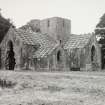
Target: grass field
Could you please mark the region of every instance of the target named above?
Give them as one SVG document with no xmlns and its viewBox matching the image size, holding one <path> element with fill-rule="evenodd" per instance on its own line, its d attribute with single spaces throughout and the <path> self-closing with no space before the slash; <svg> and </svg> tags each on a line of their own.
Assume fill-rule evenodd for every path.
<svg viewBox="0 0 105 105">
<path fill-rule="evenodd" d="M 11 81 L 14 85 L 10 87 L 6 87 L 0 88 L 0 105 L 105 105 L 105 72 L 22 72 L 4 71 L 0 71 L 0 79 L 3 80 L 8 81 L 6 82 Z"/>
</svg>

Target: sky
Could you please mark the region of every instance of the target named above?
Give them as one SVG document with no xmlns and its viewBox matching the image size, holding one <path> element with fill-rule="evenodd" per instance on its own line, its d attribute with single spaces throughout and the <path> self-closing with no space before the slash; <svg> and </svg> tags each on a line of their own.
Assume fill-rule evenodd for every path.
<svg viewBox="0 0 105 105">
<path fill-rule="evenodd" d="M 105 0 L 0 0 L 0 7 L 2 10 L 1 12 L 4 17 L 9 18 L 11 19 L 16 27 L 20 27 L 20 26 L 24 25 L 32 19 L 42 19 L 52 17 L 59 17 L 66 18 L 71 20 L 71 33 L 76 34 L 81 34 L 94 32 L 95 27 L 98 22 L 99 22 L 100 18 L 105 12 Z"/>
</svg>

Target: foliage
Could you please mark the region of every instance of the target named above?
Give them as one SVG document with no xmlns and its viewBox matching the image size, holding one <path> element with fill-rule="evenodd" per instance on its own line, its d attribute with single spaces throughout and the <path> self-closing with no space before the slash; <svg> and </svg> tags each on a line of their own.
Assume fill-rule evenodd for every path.
<svg viewBox="0 0 105 105">
<path fill-rule="evenodd" d="M 100 19 L 99 23 L 96 25 L 95 34 L 96 35 L 100 35 L 101 37 L 99 41 L 99 43 L 104 44 L 105 44 L 105 14 L 103 14 L 103 15 Z"/>
<path fill-rule="evenodd" d="M 101 18 L 100 17 L 100 21 L 96 26 L 96 27 L 100 27 L 101 28 L 105 27 L 105 12 Z"/>
<path fill-rule="evenodd" d="M 12 24 L 10 21 L 10 19 L 7 19 L 2 16 L 0 12 L 0 44 L 3 38 L 7 32 L 9 28 Z"/>
</svg>

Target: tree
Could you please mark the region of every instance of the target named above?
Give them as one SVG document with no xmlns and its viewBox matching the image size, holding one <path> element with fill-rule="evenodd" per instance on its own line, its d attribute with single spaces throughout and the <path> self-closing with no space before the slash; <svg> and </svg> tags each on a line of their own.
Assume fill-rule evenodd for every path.
<svg viewBox="0 0 105 105">
<path fill-rule="evenodd" d="M 105 44 L 105 14 L 103 14 L 103 15 L 100 19 L 99 23 L 96 25 L 95 34 L 96 36 L 100 37 L 98 42 L 102 44 Z"/>
<path fill-rule="evenodd" d="M 29 30 L 33 32 L 40 32 L 39 20 L 32 20 L 30 21 L 25 25 L 19 28 L 25 30 Z"/>
<path fill-rule="evenodd" d="M 3 17 L 1 13 L 1 8 L 0 11 L 0 44 L 1 42 L 2 41 L 4 37 L 11 25 L 13 26 L 11 22 L 10 23 L 10 19 L 7 19 Z"/>
</svg>

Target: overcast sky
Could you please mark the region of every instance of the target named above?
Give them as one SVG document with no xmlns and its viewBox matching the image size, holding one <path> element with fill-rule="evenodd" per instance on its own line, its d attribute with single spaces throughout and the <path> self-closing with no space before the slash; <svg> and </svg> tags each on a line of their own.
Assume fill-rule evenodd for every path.
<svg viewBox="0 0 105 105">
<path fill-rule="evenodd" d="M 96 25 L 99 21 L 99 19 L 105 12 L 105 0 L 0 0 L 0 7 L 2 10 L 2 14 L 7 18 L 9 18 L 13 20 L 14 24 L 18 27 L 25 24 L 32 19 L 43 19 L 45 18 L 57 16 L 60 17 L 71 19 L 71 26 L 72 33 L 77 34 L 81 34 L 86 33 L 93 32 Z"/>
</svg>

